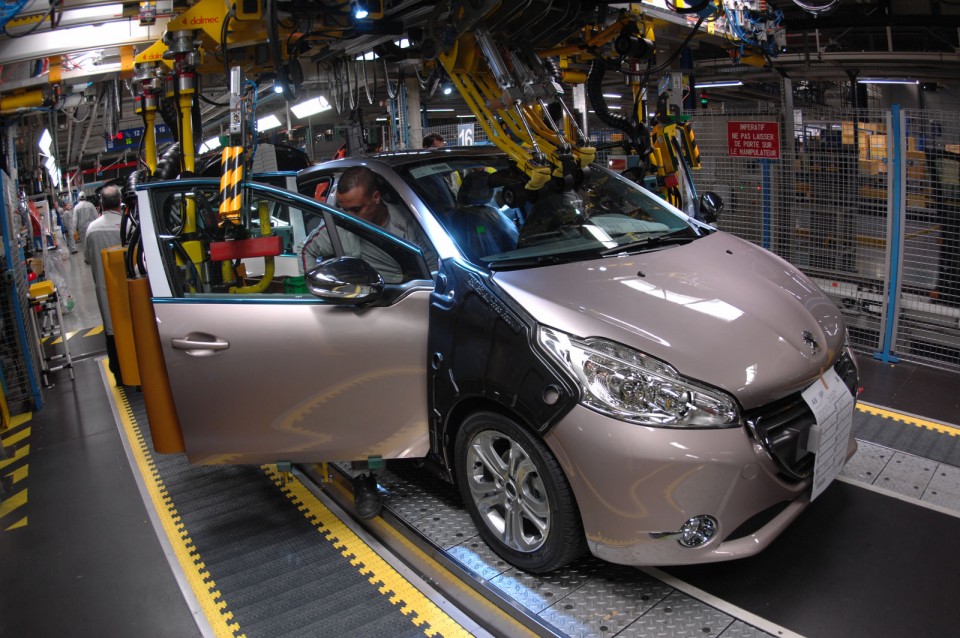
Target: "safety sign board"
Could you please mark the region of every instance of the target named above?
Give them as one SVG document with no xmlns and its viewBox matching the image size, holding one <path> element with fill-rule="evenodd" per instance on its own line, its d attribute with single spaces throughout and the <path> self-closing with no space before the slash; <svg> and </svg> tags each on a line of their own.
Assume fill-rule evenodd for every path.
<svg viewBox="0 0 960 638">
<path fill-rule="evenodd" d="M 727 123 L 728 133 L 728 156 L 751 157 L 761 159 L 780 159 L 780 131 L 779 122 L 737 121 L 731 121 Z"/>
</svg>

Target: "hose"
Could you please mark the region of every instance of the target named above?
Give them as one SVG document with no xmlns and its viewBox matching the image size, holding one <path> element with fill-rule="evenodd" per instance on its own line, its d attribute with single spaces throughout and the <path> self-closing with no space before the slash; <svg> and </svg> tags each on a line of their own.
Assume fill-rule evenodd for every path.
<svg viewBox="0 0 960 638">
<path fill-rule="evenodd" d="M 176 178 L 180 171 L 180 147 L 179 143 L 174 143 L 167 149 L 158 161 L 155 176 L 158 180 L 166 180 Z"/>
<path fill-rule="evenodd" d="M 611 112 L 603 95 L 603 80 L 606 70 L 606 64 L 603 60 L 595 59 L 591 64 L 586 87 L 588 96 L 598 118 L 606 124 L 623 132 L 628 136 L 632 147 L 644 160 L 650 151 L 649 133 L 646 127 L 635 115 L 632 119 Z"/>
</svg>

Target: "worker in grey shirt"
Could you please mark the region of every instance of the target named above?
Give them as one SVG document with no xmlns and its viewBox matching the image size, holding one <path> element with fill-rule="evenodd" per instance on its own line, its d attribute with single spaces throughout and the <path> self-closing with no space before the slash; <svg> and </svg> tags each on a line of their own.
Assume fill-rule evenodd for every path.
<svg viewBox="0 0 960 638">
<path fill-rule="evenodd" d="M 92 221 L 86 226 L 83 244 L 85 262 L 91 267 L 99 309 L 101 314 L 106 342 L 109 366 L 119 384 L 121 376 L 115 343 L 101 252 L 104 249 L 120 245 L 121 241 L 121 192 L 119 186 L 109 185 L 102 189 L 101 196 L 102 216 Z"/>
<path fill-rule="evenodd" d="M 337 187 L 337 206 L 351 214 L 421 247 L 431 262 L 432 248 L 416 221 L 398 207 L 384 201 L 378 187 L 375 174 L 365 166 L 349 167 L 340 177 Z M 386 283 L 401 283 L 403 278 L 399 264 L 386 251 L 348 231 L 339 229 L 338 235 L 346 255 L 360 258 L 371 264 L 381 275 Z M 310 233 L 298 250 L 300 271 L 305 273 L 322 260 L 332 257 L 334 253 L 326 225 L 322 224 Z"/>
<path fill-rule="evenodd" d="M 98 212 L 95 206 L 89 201 L 87 201 L 85 193 L 81 191 L 78 196 L 78 201 L 74 208 L 73 227 L 79 235 L 79 241 L 84 242 L 85 234 L 90 223 L 97 219 Z"/>
</svg>

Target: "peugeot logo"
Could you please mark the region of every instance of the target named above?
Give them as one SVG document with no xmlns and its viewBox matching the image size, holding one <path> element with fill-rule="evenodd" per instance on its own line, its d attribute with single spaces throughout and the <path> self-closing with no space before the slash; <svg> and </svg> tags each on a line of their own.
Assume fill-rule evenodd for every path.
<svg viewBox="0 0 960 638">
<path fill-rule="evenodd" d="M 803 341 L 810 346 L 812 355 L 819 352 L 820 348 L 819 344 L 811 332 L 804 330 L 801 335 Z"/>
</svg>

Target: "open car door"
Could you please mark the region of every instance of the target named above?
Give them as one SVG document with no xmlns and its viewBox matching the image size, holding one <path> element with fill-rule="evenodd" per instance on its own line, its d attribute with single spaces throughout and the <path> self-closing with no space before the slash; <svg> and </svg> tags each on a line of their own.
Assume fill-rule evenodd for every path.
<svg viewBox="0 0 960 638">
<path fill-rule="evenodd" d="M 239 224 L 225 233 L 218 219 L 219 183 L 208 180 L 180 180 L 148 186 L 140 198 L 144 249 L 160 339 L 189 460 L 201 463 L 243 463 L 328 461 L 418 457 L 428 452 L 426 368 L 429 295 L 434 286 L 419 248 L 355 218 L 288 191 L 258 184 L 247 184 Z M 308 291 L 303 277 L 277 275 L 279 261 L 296 257 L 279 254 L 283 246 L 270 238 L 270 220 L 280 217 L 302 223 L 305 217 L 322 231 L 373 244 L 378 252 L 396 262 L 400 281 L 383 285 L 375 294 L 317 297 Z M 339 236 L 331 243 L 342 251 Z M 184 230 L 196 226 L 193 237 Z"/>
</svg>

